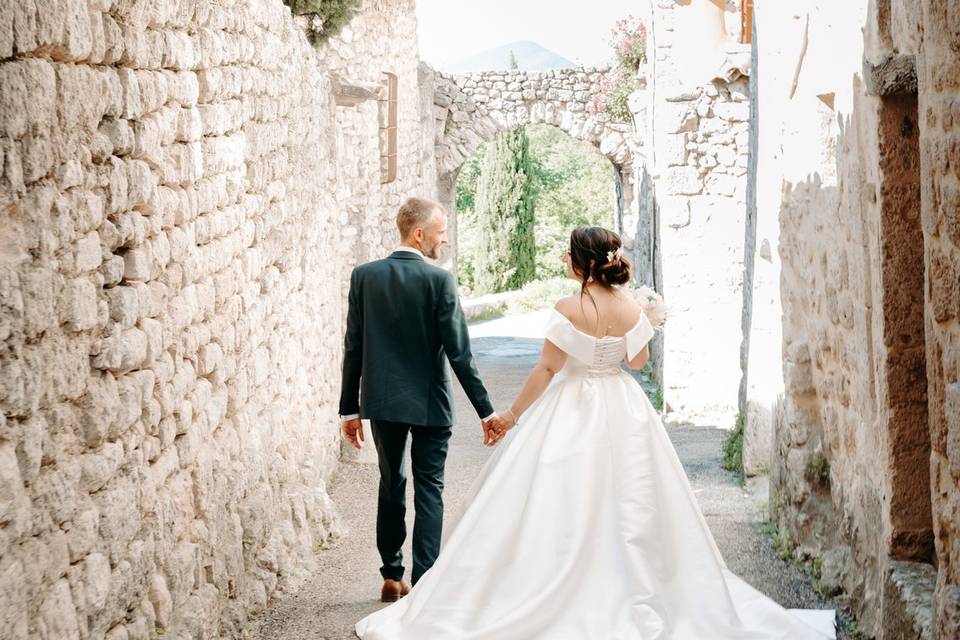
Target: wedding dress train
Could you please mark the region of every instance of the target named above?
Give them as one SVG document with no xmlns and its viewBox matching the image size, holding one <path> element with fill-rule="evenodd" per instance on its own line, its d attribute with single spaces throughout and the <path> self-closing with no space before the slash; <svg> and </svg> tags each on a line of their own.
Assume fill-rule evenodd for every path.
<svg viewBox="0 0 960 640">
<path fill-rule="evenodd" d="M 645 316 L 623 337 L 595 338 L 576 329 L 564 316 L 554 310 L 547 326 L 546 337 L 569 355 L 565 367 L 497 447 L 474 484 L 462 515 L 443 543 L 438 561 L 419 581 L 408 596 L 358 621 L 355 632 L 364 640 L 819 640 L 835 638 L 833 610 L 786 610 L 728 570 L 703 517 L 680 462 L 656 411 L 633 378 L 618 366 L 641 350 L 654 332 Z"/>
</svg>

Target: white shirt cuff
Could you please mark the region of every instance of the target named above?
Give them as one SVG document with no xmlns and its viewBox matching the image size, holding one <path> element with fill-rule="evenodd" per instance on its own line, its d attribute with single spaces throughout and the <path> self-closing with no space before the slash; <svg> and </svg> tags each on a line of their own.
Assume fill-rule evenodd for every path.
<svg viewBox="0 0 960 640">
<path fill-rule="evenodd" d="M 359 414 L 350 414 L 348 415 L 340 415 L 341 421 L 346 421 L 355 419 L 359 418 Z"/>
<path fill-rule="evenodd" d="M 482 422 L 486 422 L 490 420 L 498 414 L 495 412 L 482 419 Z"/>
</svg>

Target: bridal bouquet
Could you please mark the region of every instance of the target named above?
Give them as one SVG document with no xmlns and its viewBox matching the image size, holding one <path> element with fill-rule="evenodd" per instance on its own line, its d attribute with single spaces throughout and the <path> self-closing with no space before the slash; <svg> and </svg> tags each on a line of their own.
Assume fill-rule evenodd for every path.
<svg viewBox="0 0 960 640">
<path fill-rule="evenodd" d="M 661 295 L 651 288 L 644 285 L 635 284 L 627 288 L 627 292 L 632 295 L 642 308 L 642 310 L 656 330 L 662 331 L 664 325 L 667 317 L 667 308 Z"/>
</svg>

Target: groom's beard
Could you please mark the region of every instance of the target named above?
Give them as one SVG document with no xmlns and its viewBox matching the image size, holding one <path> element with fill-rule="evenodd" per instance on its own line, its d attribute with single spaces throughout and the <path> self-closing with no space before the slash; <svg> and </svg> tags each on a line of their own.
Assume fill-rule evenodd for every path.
<svg viewBox="0 0 960 640">
<path fill-rule="evenodd" d="M 423 252 L 425 256 L 434 260 L 439 260 L 443 257 L 446 252 L 444 246 L 440 245 L 437 245 L 428 250 L 424 250 Z"/>
</svg>

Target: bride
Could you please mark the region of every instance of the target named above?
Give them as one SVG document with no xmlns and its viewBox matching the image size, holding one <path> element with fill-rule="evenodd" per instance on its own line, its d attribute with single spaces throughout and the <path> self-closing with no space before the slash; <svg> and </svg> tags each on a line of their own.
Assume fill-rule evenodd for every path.
<svg viewBox="0 0 960 640">
<path fill-rule="evenodd" d="M 574 229 L 565 258 L 568 276 L 581 282 L 581 293 L 559 301 L 551 314 L 541 357 L 514 403 L 498 419 L 496 440 L 503 439 L 473 485 L 464 514 L 443 544 L 438 560 L 407 596 L 357 622 L 356 633 L 364 640 L 630 640 L 819 640 L 835 637 L 833 610 L 787 610 L 728 570 L 702 515 L 682 467 L 658 415 L 635 380 L 619 367 L 622 362 L 635 369 L 645 366 L 654 329 L 635 300 L 618 288 L 631 279 L 631 264 L 622 254 L 620 237 L 604 228 Z"/>
</svg>

